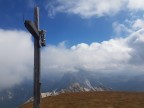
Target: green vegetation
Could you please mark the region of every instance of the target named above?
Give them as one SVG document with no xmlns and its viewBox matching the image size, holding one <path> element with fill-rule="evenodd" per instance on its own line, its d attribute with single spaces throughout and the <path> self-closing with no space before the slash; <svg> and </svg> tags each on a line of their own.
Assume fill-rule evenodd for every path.
<svg viewBox="0 0 144 108">
<path fill-rule="evenodd" d="M 79 93 L 69 93 L 61 94 L 57 96 L 54 96 L 43 98 L 41 104 L 41 108 L 144 108 L 144 92 L 83 92 Z M 21 108 L 33 108 L 31 102 L 20 107 Z"/>
</svg>

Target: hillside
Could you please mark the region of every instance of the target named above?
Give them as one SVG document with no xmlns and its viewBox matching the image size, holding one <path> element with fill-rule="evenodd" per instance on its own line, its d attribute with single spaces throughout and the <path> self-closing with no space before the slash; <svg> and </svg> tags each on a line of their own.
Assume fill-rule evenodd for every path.
<svg viewBox="0 0 144 108">
<path fill-rule="evenodd" d="M 75 73 L 68 73 L 61 75 L 50 74 L 50 75 L 43 77 L 41 83 L 42 83 L 41 88 L 41 92 L 44 93 L 55 91 L 58 92 L 75 92 L 94 91 L 101 91 L 106 90 L 110 88 L 112 88 L 112 91 L 116 91 L 139 92 L 143 92 L 144 90 L 144 74 L 136 76 L 117 75 L 101 74 L 97 74 L 85 72 L 79 72 Z M 33 96 L 33 82 L 28 80 L 24 82 L 19 85 L 17 85 L 12 88 L 6 89 L 2 91 L 0 91 L 0 108 L 16 108 L 20 105 L 24 103 Z"/>
<path fill-rule="evenodd" d="M 80 93 L 66 93 L 55 96 L 47 97 L 42 99 L 41 106 L 41 108 L 144 108 L 144 92 L 82 92 Z M 32 108 L 32 103 L 29 103 L 24 105 L 18 108 Z"/>
</svg>

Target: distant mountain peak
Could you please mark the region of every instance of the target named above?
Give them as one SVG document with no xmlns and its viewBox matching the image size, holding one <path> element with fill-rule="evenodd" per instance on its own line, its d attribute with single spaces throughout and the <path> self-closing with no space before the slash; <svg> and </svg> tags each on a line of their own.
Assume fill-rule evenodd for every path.
<svg viewBox="0 0 144 108">
<path fill-rule="evenodd" d="M 96 80 L 95 82 L 97 82 L 97 84 L 95 84 L 95 86 L 91 84 L 91 82 L 88 75 L 89 74 L 85 74 L 81 72 L 77 72 L 79 73 L 68 73 L 64 74 L 64 75 L 59 83 L 57 90 L 63 92 L 63 93 L 66 92 L 80 92 L 95 91 L 110 91 L 110 89 L 109 89 L 103 85 L 103 84 Z"/>
</svg>

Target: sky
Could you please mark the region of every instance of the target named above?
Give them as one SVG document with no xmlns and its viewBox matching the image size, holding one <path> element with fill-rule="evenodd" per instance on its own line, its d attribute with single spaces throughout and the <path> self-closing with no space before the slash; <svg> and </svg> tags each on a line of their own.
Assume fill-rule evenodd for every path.
<svg viewBox="0 0 144 108">
<path fill-rule="evenodd" d="M 32 79 L 33 73 L 33 38 L 29 32 L 26 29 L 23 24 L 25 19 L 33 20 L 33 9 L 35 5 L 39 6 L 40 10 L 40 29 L 43 29 L 47 31 L 46 36 L 46 41 L 47 45 L 45 48 L 41 48 L 41 64 L 42 76 L 48 75 L 50 71 L 51 72 L 55 73 L 78 72 L 82 70 L 88 72 L 115 73 L 124 73 L 137 74 L 144 73 L 144 52 L 143 48 L 144 44 L 144 4 L 143 0 L 13 0 L 0 0 L 0 49 L 1 53 L 0 60 L 0 89 L 8 88 L 21 83 L 28 79 Z M 9 82 L 6 80 L 9 79 Z"/>
</svg>

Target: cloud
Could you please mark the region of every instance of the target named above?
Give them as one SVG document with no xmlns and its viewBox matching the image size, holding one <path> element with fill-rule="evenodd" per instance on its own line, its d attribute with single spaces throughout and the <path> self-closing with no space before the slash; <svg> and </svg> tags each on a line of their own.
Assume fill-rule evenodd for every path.
<svg viewBox="0 0 144 108">
<path fill-rule="evenodd" d="M 130 36 L 123 38 L 109 39 L 111 40 L 101 42 L 101 43 L 96 42 L 92 43 L 89 45 L 85 43 L 80 43 L 82 44 L 75 45 L 70 48 L 55 46 L 50 46 L 46 48 L 45 49 L 42 54 L 44 58 L 43 59 L 43 63 L 42 67 L 44 71 L 57 72 L 77 72 L 81 70 L 87 71 L 90 72 L 97 72 L 112 73 L 125 72 L 123 73 L 131 72 L 131 74 L 134 72 L 144 72 L 143 70 L 144 60 L 144 50 L 143 52 L 142 48 L 144 45 L 144 29 L 141 29 L 131 34 Z"/>
<path fill-rule="evenodd" d="M 52 16 L 56 14 L 57 13 L 61 13 L 74 14 L 78 15 L 83 18 L 99 17 L 104 16 L 109 16 L 114 15 L 118 13 L 123 10 L 124 11 L 128 11 L 128 13 L 135 12 L 142 10 L 144 10 L 144 4 L 143 0 L 56 0 L 48 2 L 45 7 L 48 12 L 49 16 Z"/>
<path fill-rule="evenodd" d="M 144 22 L 143 18 L 144 18 L 143 16 L 134 16 L 136 17 L 132 17 L 128 19 L 126 19 L 122 22 L 124 23 L 120 23 L 117 21 L 112 23 L 113 30 L 114 34 L 114 37 L 126 37 L 133 33 L 134 33 L 143 28 L 144 28 Z"/>
<path fill-rule="evenodd" d="M 127 7 L 131 10 L 137 10 L 135 11 L 140 10 L 144 10 L 144 4 L 143 0 L 127 0 L 129 1 Z"/>
<path fill-rule="evenodd" d="M 130 29 L 132 28 L 127 27 L 125 24 L 122 24 L 118 22 L 115 22 L 111 25 L 113 26 L 113 30 L 115 34 L 115 36 L 119 37 L 123 36 L 123 37 L 128 35 L 129 34 L 130 34 L 134 31 Z M 135 27 L 136 26 L 138 25 L 134 25 L 134 29 Z"/>
<path fill-rule="evenodd" d="M 50 10 L 49 11 L 49 15 L 52 15 L 58 12 L 62 12 L 70 14 L 75 14 L 79 15 L 84 18 L 89 18 L 93 16 L 97 16 L 98 17 L 106 15 L 111 15 L 116 13 L 120 11 L 122 6 L 123 6 L 123 2 L 122 1 L 124 0 L 57 0 L 52 2 L 47 5 L 46 4 L 46 9 Z"/>
<path fill-rule="evenodd" d="M 96 72 L 109 73 L 127 73 L 129 72 L 130 74 L 137 73 L 144 73 L 144 50 L 142 50 L 144 45 L 144 30 L 143 28 L 141 29 L 136 31 L 130 34 L 129 36 L 121 38 L 114 38 L 100 43 L 96 42 L 90 43 L 92 44 L 81 43 L 73 46 L 69 48 L 64 44 L 66 42 L 63 42 L 56 46 L 57 45 L 49 45 L 43 49 L 42 50 L 42 55 L 41 53 L 42 61 L 42 66 L 41 64 L 42 72 L 42 76 L 48 75 L 50 71 L 51 72 L 58 74 L 62 73 L 71 72 L 78 72 L 82 70 L 85 71 L 98 73 Z M 32 42 L 30 34 L 26 32 L 19 30 L 6 30 L 0 29 L 0 45 L 1 43 L 0 49 L 1 53 L 0 60 L 0 90 L 5 88 L 12 87 L 28 79 L 32 79 L 33 77 L 33 42 Z"/>
<path fill-rule="evenodd" d="M 131 64 L 135 64 L 136 67 L 137 65 L 139 69 L 143 69 L 144 61 L 144 54 L 143 56 L 144 53 L 142 49 L 144 48 L 142 48 L 144 45 L 144 28 L 141 29 L 135 32 L 130 36 L 132 37 L 127 37 L 127 42 L 129 46 L 133 48 L 133 51 L 130 55 L 132 56 L 132 59 L 130 61 Z M 139 67 L 140 65 L 141 67 L 142 68 Z"/>
<path fill-rule="evenodd" d="M 33 57 L 32 59 L 33 53 L 33 47 L 30 35 L 27 33 L 23 31 L 19 30 L 6 30 L 0 29 L 0 90 L 6 88 L 11 87 L 17 84 L 19 84 L 23 81 L 27 79 L 31 79 L 33 72 L 32 65 L 33 67 Z"/>
<path fill-rule="evenodd" d="M 133 24 L 132 27 L 134 30 L 138 30 L 139 29 L 144 28 L 144 21 L 141 19 L 136 19 Z"/>
</svg>

